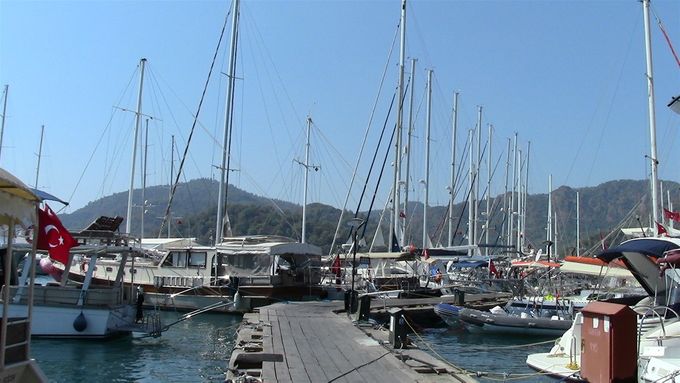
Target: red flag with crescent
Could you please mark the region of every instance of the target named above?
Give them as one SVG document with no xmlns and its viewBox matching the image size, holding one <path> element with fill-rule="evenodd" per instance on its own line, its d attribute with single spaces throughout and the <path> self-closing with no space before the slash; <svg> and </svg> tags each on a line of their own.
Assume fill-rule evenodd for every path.
<svg viewBox="0 0 680 383">
<path fill-rule="evenodd" d="M 37 248 L 43 250 L 47 250 L 51 258 L 64 264 L 68 263 L 69 251 L 72 247 L 78 246 L 77 242 L 63 225 L 57 216 L 46 203 L 43 209 L 38 209 L 39 215 L 38 219 Z"/>
<path fill-rule="evenodd" d="M 664 218 L 677 222 L 680 222 L 680 212 L 671 211 L 667 209 L 664 208 L 663 210 L 664 214 Z"/>
<path fill-rule="evenodd" d="M 658 236 L 668 236 L 667 230 L 666 229 L 663 225 L 658 222 L 656 222 Z"/>
</svg>

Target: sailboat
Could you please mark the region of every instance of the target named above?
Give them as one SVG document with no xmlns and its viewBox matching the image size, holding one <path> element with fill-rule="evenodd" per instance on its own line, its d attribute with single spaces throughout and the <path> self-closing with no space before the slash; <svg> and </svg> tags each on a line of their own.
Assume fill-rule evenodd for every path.
<svg viewBox="0 0 680 383">
<path fill-rule="evenodd" d="M 320 267 L 321 249 L 316 246 L 298 242 L 287 237 L 264 235 L 231 237 L 226 210 L 228 176 L 234 95 L 234 81 L 236 77 L 236 61 L 240 2 L 235 0 L 231 10 L 232 22 L 227 95 L 225 105 L 222 161 L 214 243 L 209 246 L 199 245 L 194 239 L 188 238 L 161 240 L 142 240 L 142 245 L 154 243 L 154 248 L 146 250 L 156 256 L 135 257 L 131 273 L 125 273 L 124 282 L 128 285 L 135 285 L 144 288 L 145 304 L 166 309 L 236 311 L 248 311 L 257 306 L 269 303 L 273 300 L 298 299 L 308 295 L 319 296 L 321 291 L 317 286 L 320 280 Z M 92 272 L 95 283 L 109 284 L 119 271 L 114 259 L 100 260 L 98 267 Z M 71 275 L 82 280 L 88 267 L 84 257 L 70 268 Z M 128 216 L 126 232 L 130 233 L 131 199 L 133 189 L 131 180 L 128 204 Z M 143 71 L 140 77 L 140 95 L 143 81 Z M 140 115 L 138 102 L 138 120 Z"/>
<path fill-rule="evenodd" d="M 571 327 L 547 353 L 537 353 L 528 355 L 526 362 L 530 367 L 563 379 L 584 381 L 605 380 L 609 381 L 680 382 L 680 325 L 677 308 L 680 303 L 677 293 L 680 282 L 679 261 L 680 239 L 661 236 L 655 229 L 652 236 L 628 240 L 615 247 L 604 250 L 597 258 L 605 262 L 612 262 L 620 259 L 649 295 L 631 308 L 624 306 L 597 307 L 590 311 L 587 305 L 583 314 L 578 314 Z M 651 147 L 651 182 L 653 221 L 658 222 L 656 138 L 654 92 L 652 69 L 650 18 L 650 0 L 642 0 L 644 22 L 648 91 L 649 124 Z M 607 346 L 607 338 L 615 332 L 618 340 L 614 347 Z M 613 361 L 601 367 L 591 361 L 595 359 Z M 603 319 L 603 328 L 599 330 L 599 319 Z M 605 346 L 597 349 L 598 344 Z"/>
</svg>

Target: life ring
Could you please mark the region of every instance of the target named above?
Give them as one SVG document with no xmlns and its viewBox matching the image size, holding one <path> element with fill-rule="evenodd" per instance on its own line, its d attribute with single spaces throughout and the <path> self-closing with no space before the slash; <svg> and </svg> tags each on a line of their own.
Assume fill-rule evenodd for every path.
<svg viewBox="0 0 680 383">
<path fill-rule="evenodd" d="M 81 272 L 86 273 L 88 269 L 88 265 L 89 261 L 87 259 L 83 259 L 81 263 L 80 268 Z"/>
</svg>

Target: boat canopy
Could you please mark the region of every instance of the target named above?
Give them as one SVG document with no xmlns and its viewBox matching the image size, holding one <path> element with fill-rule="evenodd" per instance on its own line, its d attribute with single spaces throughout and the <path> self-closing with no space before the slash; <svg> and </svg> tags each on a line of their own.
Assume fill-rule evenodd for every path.
<svg viewBox="0 0 680 383">
<path fill-rule="evenodd" d="M 5 170 L 0 167 L 0 224 L 7 224 L 11 221 L 18 222 L 27 227 L 31 225 L 36 217 L 36 204 L 40 199 L 20 180 Z"/>
<path fill-rule="evenodd" d="M 634 277 L 629 270 L 621 267 L 611 267 L 606 265 L 602 266 L 593 264 L 568 261 L 561 263 L 560 272 L 565 273 L 571 273 L 596 276 L 603 276 L 620 278 L 633 279 Z"/>
<path fill-rule="evenodd" d="M 658 238 L 640 238 L 632 239 L 623 243 L 618 246 L 610 248 L 600 253 L 597 257 L 606 262 L 610 262 L 620 257 L 636 279 L 650 296 L 664 296 L 667 289 L 666 280 L 663 278 L 659 278 L 660 270 L 659 266 L 654 260 L 663 257 L 665 252 L 680 248 L 680 240 L 675 238 Z"/>
<path fill-rule="evenodd" d="M 276 242 L 281 238 L 271 238 L 274 242 L 269 242 L 260 240 L 248 241 L 246 237 L 238 239 L 229 239 L 217 246 L 216 251 L 223 261 L 222 265 L 227 275 L 239 276 L 256 275 L 272 275 L 277 273 L 281 270 L 298 270 L 310 267 L 319 267 L 322 251 L 320 247 L 310 244 L 295 242 Z"/>
<path fill-rule="evenodd" d="M 470 268 L 487 267 L 488 265 L 488 261 L 459 261 L 461 262 L 456 262 L 451 265 L 451 267 L 456 268 Z"/>
</svg>

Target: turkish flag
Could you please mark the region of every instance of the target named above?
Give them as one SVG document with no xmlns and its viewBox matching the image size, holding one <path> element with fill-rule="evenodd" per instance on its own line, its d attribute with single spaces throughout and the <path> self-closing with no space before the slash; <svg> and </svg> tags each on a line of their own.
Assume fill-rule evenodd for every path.
<svg viewBox="0 0 680 383">
<path fill-rule="evenodd" d="M 668 236 L 666 228 L 662 225 L 660 223 L 656 222 L 657 228 L 657 235 L 660 236 Z"/>
<path fill-rule="evenodd" d="M 675 221 L 676 222 L 680 222 L 680 212 L 678 212 L 670 211 L 664 208 L 663 210 L 664 212 L 664 218 Z"/>
<path fill-rule="evenodd" d="M 498 271 L 493 262 L 491 259 L 489 259 L 488 266 L 490 273 L 497 277 L 498 275 Z"/>
<path fill-rule="evenodd" d="M 335 274 L 337 278 L 341 276 L 341 261 L 339 256 L 336 256 L 331 268 L 331 273 Z"/>
<path fill-rule="evenodd" d="M 78 246 L 77 242 L 62 224 L 57 216 L 46 203 L 43 209 L 38 209 L 39 214 L 38 219 L 37 248 L 43 250 L 47 250 L 51 258 L 60 262 L 65 265 L 68 261 L 69 251 L 72 247 Z"/>
</svg>

